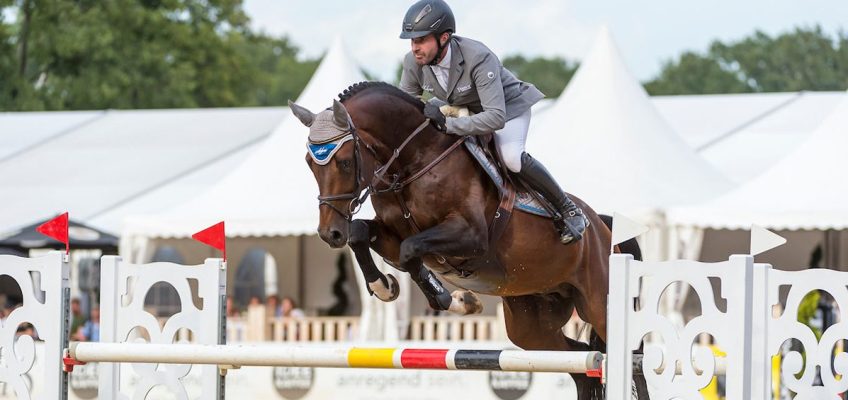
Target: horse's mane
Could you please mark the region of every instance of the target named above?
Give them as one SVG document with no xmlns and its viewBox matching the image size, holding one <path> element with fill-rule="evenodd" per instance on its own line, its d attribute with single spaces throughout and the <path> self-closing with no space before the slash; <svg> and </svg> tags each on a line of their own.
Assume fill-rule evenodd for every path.
<svg viewBox="0 0 848 400">
<path fill-rule="evenodd" d="M 417 108 L 418 110 L 423 112 L 424 103 L 417 98 L 412 96 L 398 88 L 388 83 L 377 81 L 363 81 L 352 85 L 338 95 L 340 101 L 343 103 L 347 100 L 361 93 L 375 91 L 398 98 Z"/>
</svg>

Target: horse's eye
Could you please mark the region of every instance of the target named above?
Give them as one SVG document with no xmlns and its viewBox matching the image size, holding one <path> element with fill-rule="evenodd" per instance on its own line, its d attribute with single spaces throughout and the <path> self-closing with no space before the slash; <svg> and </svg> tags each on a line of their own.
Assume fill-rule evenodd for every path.
<svg viewBox="0 0 848 400">
<path fill-rule="evenodd" d="M 339 164 L 340 168 L 345 171 L 350 171 L 352 166 L 352 161 L 350 160 L 341 160 Z"/>
</svg>

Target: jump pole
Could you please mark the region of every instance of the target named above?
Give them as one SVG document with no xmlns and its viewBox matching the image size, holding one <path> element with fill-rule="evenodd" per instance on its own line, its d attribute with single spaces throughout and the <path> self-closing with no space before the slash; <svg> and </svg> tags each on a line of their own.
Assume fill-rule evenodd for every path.
<svg viewBox="0 0 848 400">
<path fill-rule="evenodd" d="M 603 361 L 603 354 L 595 351 L 586 352 L 503 350 L 383 348 L 342 347 L 224 345 L 121 343 L 71 342 L 64 365 L 71 371 L 74 365 L 90 362 L 152 363 L 177 364 L 206 364 L 237 367 L 244 366 L 271 366 L 294 367 L 409 369 L 476 370 L 531 372 L 552 372 L 586 374 L 600 371 Z"/>
</svg>

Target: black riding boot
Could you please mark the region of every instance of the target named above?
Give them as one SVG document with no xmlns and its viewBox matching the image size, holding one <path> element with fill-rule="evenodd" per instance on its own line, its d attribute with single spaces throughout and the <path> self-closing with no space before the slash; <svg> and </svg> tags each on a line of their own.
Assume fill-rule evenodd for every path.
<svg viewBox="0 0 848 400">
<path fill-rule="evenodd" d="M 533 189 L 540 193 L 547 201 L 551 203 L 559 214 L 559 218 L 555 218 L 555 222 L 560 231 L 560 239 L 563 244 L 568 244 L 574 241 L 582 239 L 584 231 L 589 224 L 581 209 L 567 196 L 547 170 L 541 163 L 525 152 L 522 156 L 522 166 L 518 176 Z"/>
</svg>

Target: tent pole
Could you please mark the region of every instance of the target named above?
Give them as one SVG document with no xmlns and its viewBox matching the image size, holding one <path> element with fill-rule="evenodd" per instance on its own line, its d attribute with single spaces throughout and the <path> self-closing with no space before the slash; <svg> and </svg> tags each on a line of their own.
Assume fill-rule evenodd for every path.
<svg viewBox="0 0 848 400">
<path fill-rule="evenodd" d="M 298 276 L 297 301 L 300 306 L 303 307 L 304 301 L 304 288 L 306 283 L 305 274 L 305 264 L 304 260 L 305 256 L 305 244 L 304 235 L 298 235 Z"/>
<path fill-rule="evenodd" d="M 839 270 L 843 269 L 840 263 L 840 254 L 839 250 L 840 242 L 840 231 L 832 229 L 825 230 L 824 251 L 824 255 L 825 267 L 832 269 Z"/>
</svg>

